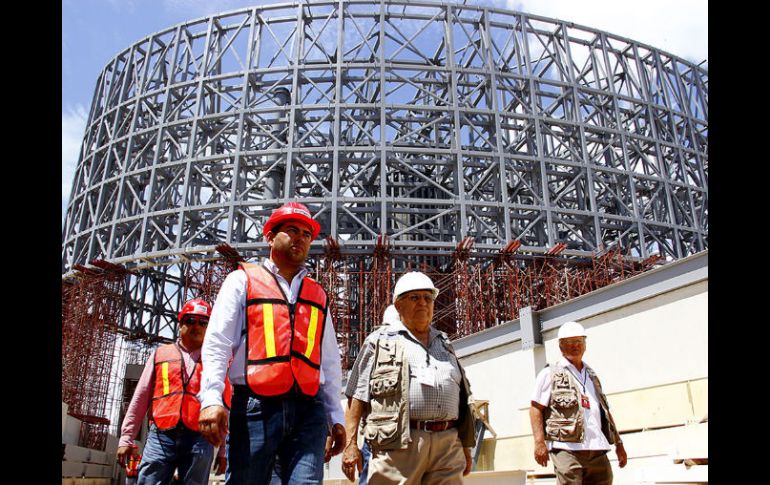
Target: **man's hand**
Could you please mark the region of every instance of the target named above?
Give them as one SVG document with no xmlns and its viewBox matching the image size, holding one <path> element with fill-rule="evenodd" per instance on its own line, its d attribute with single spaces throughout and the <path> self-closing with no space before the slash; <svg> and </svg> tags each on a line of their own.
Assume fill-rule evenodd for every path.
<svg viewBox="0 0 770 485">
<path fill-rule="evenodd" d="M 200 432 L 207 441 L 216 447 L 222 445 L 222 436 L 227 433 L 227 414 L 224 406 L 212 405 L 202 409 L 199 416 L 199 424 Z"/>
<path fill-rule="evenodd" d="M 226 470 L 227 460 L 225 455 L 215 457 L 214 474 L 219 475 L 224 474 Z"/>
<path fill-rule="evenodd" d="M 342 470 L 345 475 L 351 482 L 355 481 L 356 471 L 357 468 L 359 475 L 363 467 L 363 458 L 360 450 L 357 445 L 355 439 L 352 439 L 345 448 L 342 457 Z"/>
<path fill-rule="evenodd" d="M 342 452 L 342 450 L 345 444 L 346 434 L 345 430 L 342 424 L 338 423 L 335 423 L 331 430 L 331 434 L 327 438 L 325 450 L 325 456 L 324 458 L 325 462 L 329 462 L 332 457 L 337 455 Z"/>
<path fill-rule="evenodd" d="M 126 465 L 128 458 L 134 455 L 135 448 L 130 446 L 122 446 L 118 447 L 116 455 L 118 463 L 122 466 Z"/>
<path fill-rule="evenodd" d="M 463 476 L 467 476 L 471 471 L 472 467 L 472 462 L 471 449 L 464 446 L 463 451 L 465 456 L 466 466 L 463 472 Z"/>
<path fill-rule="evenodd" d="M 536 462 L 543 467 L 547 466 L 548 458 L 548 450 L 546 445 L 544 441 L 534 443 L 535 447 L 534 454 Z"/>
<path fill-rule="evenodd" d="M 627 455 L 622 442 L 616 445 L 616 452 L 618 459 L 620 469 L 621 468 L 623 468 L 627 463 Z"/>
</svg>

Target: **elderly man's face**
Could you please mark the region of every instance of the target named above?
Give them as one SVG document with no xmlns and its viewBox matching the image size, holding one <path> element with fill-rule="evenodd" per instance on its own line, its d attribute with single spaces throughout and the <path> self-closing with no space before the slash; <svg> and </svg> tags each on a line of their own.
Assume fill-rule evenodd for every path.
<svg viewBox="0 0 770 485">
<path fill-rule="evenodd" d="M 559 339 L 559 347 L 564 357 L 570 360 L 576 359 L 581 360 L 586 350 L 586 337 L 570 337 L 570 338 Z"/>
<path fill-rule="evenodd" d="M 423 332 L 430 324 L 433 316 L 434 303 L 432 290 L 416 290 L 404 294 L 397 300 L 395 304 L 402 321 L 410 330 L 414 328 Z"/>
</svg>

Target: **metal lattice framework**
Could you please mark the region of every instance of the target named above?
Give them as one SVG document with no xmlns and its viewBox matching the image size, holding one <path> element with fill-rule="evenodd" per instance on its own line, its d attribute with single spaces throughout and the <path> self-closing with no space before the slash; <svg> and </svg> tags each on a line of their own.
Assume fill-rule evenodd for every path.
<svg viewBox="0 0 770 485">
<path fill-rule="evenodd" d="M 639 260 L 657 253 L 670 259 L 698 252 L 708 246 L 708 74 L 705 69 L 649 46 L 597 30 L 557 20 L 493 8 L 423 2 L 338 0 L 287 3 L 249 8 L 198 19 L 156 33 L 130 46 L 109 62 L 98 79 L 63 230 L 62 273 L 99 258 L 136 270 L 129 278 L 124 328 L 142 327 L 149 335 L 175 334 L 174 316 L 182 297 L 182 282 L 191 266 L 213 258 L 215 246 L 225 242 L 248 258 L 266 249 L 260 230 L 269 212 L 289 199 L 305 201 L 342 254 L 370 257 L 386 236 L 393 272 L 413 263 L 450 264 L 459 242 L 472 238 L 475 257 L 493 257 L 514 240 L 523 252 L 539 254 L 562 243 L 565 255 L 586 256 L 619 246 Z M 319 261 L 324 255 L 324 243 L 319 238 L 310 250 Z"/>
</svg>

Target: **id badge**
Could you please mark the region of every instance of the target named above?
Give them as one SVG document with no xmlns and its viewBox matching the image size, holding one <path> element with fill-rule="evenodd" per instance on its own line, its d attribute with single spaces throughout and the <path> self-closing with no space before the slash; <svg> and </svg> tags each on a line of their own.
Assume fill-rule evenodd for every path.
<svg viewBox="0 0 770 485">
<path fill-rule="evenodd" d="M 433 368 L 427 366 L 419 369 L 417 373 L 417 379 L 419 383 L 432 387 L 436 386 L 435 385 L 435 372 Z"/>
<path fill-rule="evenodd" d="M 587 395 L 581 395 L 581 406 L 587 409 L 590 409 L 590 404 L 589 399 Z"/>
</svg>

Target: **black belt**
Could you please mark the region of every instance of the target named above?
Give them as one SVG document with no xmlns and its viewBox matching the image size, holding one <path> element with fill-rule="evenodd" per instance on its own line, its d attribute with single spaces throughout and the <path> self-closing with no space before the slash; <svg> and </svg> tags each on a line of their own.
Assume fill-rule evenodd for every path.
<svg viewBox="0 0 770 485">
<path fill-rule="evenodd" d="M 453 428 L 457 426 L 457 420 L 440 421 L 428 420 L 410 420 L 410 427 L 414 429 L 429 431 L 433 432 L 442 431 Z"/>
<path fill-rule="evenodd" d="M 314 399 L 315 396 L 309 396 L 301 393 L 297 385 L 293 385 L 286 393 L 274 396 L 262 396 L 254 393 L 251 388 L 247 385 L 233 384 L 233 394 L 245 394 L 251 397 L 255 397 L 261 399 Z"/>
</svg>

